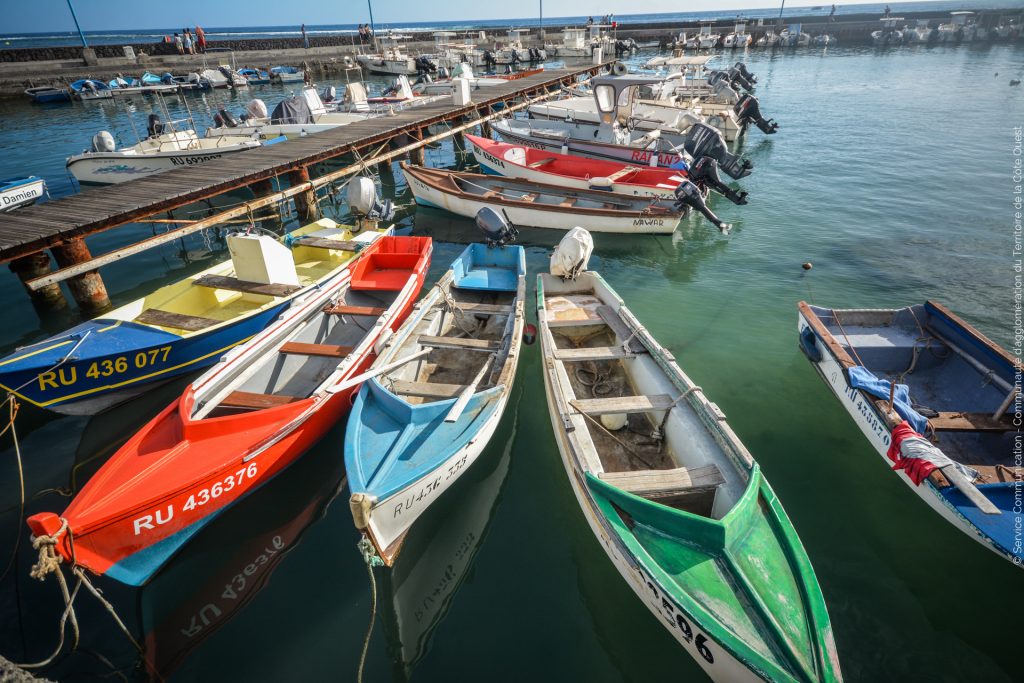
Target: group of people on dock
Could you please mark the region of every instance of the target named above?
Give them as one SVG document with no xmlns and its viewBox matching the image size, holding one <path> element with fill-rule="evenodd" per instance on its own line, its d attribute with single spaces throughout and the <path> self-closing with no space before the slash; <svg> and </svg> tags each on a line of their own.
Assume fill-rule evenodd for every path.
<svg viewBox="0 0 1024 683">
<path fill-rule="evenodd" d="M 360 42 L 366 43 L 370 42 L 373 38 L 373 32 L 369 24 L 359 24 L 358 29 L 358 33 Z"/>
<path fill-rule="evenodd" d="M 183 29 L 181 33 L 174 33 L 173 40 L 179 55 L 203 53 L 206 48 L 206 44 L 205 33 L 201 27 L 197 25 L 193 34 L 188 27 Z"/>
</svg>

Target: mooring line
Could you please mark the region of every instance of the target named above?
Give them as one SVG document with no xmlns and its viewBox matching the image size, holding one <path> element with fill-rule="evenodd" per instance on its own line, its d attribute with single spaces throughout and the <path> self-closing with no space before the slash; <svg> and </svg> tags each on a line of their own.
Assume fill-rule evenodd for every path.
<svg viewBox="0 0 1024 683">
<path fill-rule="evenodd" d="M 368 537 L 364 534 L 356 545 L 361 554 L 366 565 L 371 585 L 371 614 L 360 657 L 357 676 L 357 683 L 362 683 L 366 658 L 375 622 L 377 603 L 377 592 L 375 578 L 373 571 L 374 566 L 383 566 L 383 561 L 378 557 L 374 548 Z"/>
</svg>

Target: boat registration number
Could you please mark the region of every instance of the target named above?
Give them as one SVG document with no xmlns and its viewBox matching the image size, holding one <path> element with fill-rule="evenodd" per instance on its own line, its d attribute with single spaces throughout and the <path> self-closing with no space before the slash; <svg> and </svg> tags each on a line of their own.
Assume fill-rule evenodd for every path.
<svg viewBox="0 0 1024 683">
<path fill-rule="evenodd" d="M 245 467 L 219 481 L 190 494 L 187 499 L 181 507 L 182 512 L 191 511 L 212 501 L 240 486 L 245 482 L 251 482 L 258 474 L 257 462 L 251 462 Z M 173 501 L 164 509 L 155 510 L 153 514 L 143 515 L 133 521 L 134 535 L 138 536 L 145 530 L 153 530 L 158 526 L 165 525 L 174 519 L 175 507 Z"/>
<path fill-rule="evenodd" d="M 702 658 L 710 664 L 714 664 L 714 654 L 708 646 L 710 640 L 703 634 L 695 631 L 687 617 L 682 613 L 666 595 L 662 595 L 655 583 L 642 569 L 639 578 L 645 583 L 650 593 L 650 602 L 663 617 L 670 628 L 688 645 L 693 645 Z"/>
<path fill-rule="evenodd" d="M 222 154 L 208 154 L 210 155 L 205 155 L 185 157 L 171 157 L 170 159 L 173 165 L 180 166 L 200 164 L 215 159 L 220 158 Z"/>
<path fill-rule="evenodd" d="M 144 351 L 140 351 L 133 355 L 121 356 L 114 358 L 108 358 L 92 362 L 84 372 L 86 378 L 97 380 L 117 375 L 123 375 L 131 369 L 142 370 L 167 361 L 172 347 L 166 346 Z M 39 390 L 56 389 L 73 385 L 78 381 L 78 366 L 72 365 L 38 374 Z"/>
</svg>

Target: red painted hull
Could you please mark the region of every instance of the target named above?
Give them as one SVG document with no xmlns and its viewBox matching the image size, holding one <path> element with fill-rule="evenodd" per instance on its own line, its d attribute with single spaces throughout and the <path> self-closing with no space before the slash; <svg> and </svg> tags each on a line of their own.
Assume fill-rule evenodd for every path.
<svg viewBox="0 0 1024 683">
<path fill-rule="evenodd" d="M 63 514 L 74 541 L 65 533 L 58 540 L 57 550 L 66 560 L 133 585 L 144 583 L 204 522 L 269 480 L 303 453 L 349 410 L 356 386 L 332 394 L 322 387 L 311 396 L 287 404 L 234 415 L 192 419 L 196 391 L 250 362 L 261 340 L 281 337 L 274 325 L 186 389 L 185 393 L 133 436 L 92 478 Z M 353 261 L 350 269 L 322 293 L 295 307 L 296 318 L 319 310 L 337 289 L 349 287 L 395 289 L 395 283 L 415 274 L 415 284 L 390 306 L 391 318 L 385 326 L 373 326 L 360 344 L 366 351 L 349 365 L 339 382 L 364 372 L 374 362 L 373 343 L 389 329 L 394 330 L 409 315 L 430 264 L 430 238 L 381 237 Z M 44 512 L 27 520 L 33 533 L 53 535 L 61 527 L 61 517 Z M 394 254 L 382 254 L 381 245 L 403 249 L 400 267 L 379 268 L 380 259 Z"/>
</svg>

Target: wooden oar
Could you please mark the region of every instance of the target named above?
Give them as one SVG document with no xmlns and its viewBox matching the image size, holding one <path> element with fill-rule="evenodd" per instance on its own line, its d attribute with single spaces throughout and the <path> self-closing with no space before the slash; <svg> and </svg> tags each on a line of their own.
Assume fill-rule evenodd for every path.
<svg viewBox="0 0 1024 683">
<path fill-rule="evenodd" d="M 417 352 L 398 360 L 378 368 L 374 368 L 349 379 L 339 384 L 327 388 L 327 392 L 332 394 L 341 392 L 379 375 L 388 372 L 422 356 L 429 354 L 433 350 L 428 348 Z"/>
<path fill-rule="evenodd" d="M 951 465 L 940 469 L 943 475 L 958 489 L 980 510 L 984 513 L 990 515 L 998 515 L 1003 513 L 964 475 L 963 475 L 955 465 Z"/>
<path fill-rule="evenodd" d="M 446 416 L 444 422 L 454 422 L 458 420 L 482 379 L 494 360 L 495 355 L 491 354 L 485 362 L 472 383 L 464 389 Z"/>
</svg>

